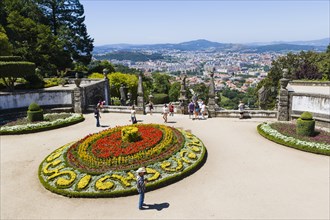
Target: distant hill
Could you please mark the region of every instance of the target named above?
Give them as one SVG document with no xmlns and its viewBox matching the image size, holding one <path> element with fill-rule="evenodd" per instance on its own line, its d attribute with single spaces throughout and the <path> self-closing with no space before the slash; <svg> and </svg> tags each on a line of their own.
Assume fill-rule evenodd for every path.
<svg viewBox="0 0 330 220">
<path fill-rule="evenodd" d="M 324 38 L 322 39 L 306 41 L 282 41 L 264 42 L 260 42 L 248 43 L 245 45 L 254 46 L 262 46 L 269 45 L 280 44 L 301 45 L 318 46 L 328 46 L 330 43 L 330 38 Z"/>
<path fill-rule="evenodd" d="M 169 43 L 163 44 L 147 44 L 143 45 L 131 44 L 114 44 L 99 46 L 95 46 L 94 49 L 93 54 L 104 54 L 115 51 L 129 51 L 152 50 L 169 50 L 192 51 L 223 51 L 246 52 L 265 52 L 272 51 L 276 52 L 287 51 L 296 51 L 307 50 L 324 51 L 329 44 L 330 40 L 329 38 L 325 38 L 320 40 L 308 41 L 297 41 L 290 43 L 281 42 L 261 43 L 242 44 L 222 43 L 214 42 L 202 39 L 174 44 Z"/>
<path fill-rule="evenodd" d="M 324 46 L 319 46 L 303 45 L 285 44 L 271 44 L 273 45 L 258 46 L 250 47 L 243 51 L 241 52 L 253 52 L 257 53 L 270 52 L 281 52 L 298 51 L 302 51 L 302 50 L 306 51 L 310 50 L 315 51 L 322 51 L 326 49 L 326 47 Z"/>
<path fill-rule="evenodd" d="M 112 52 L 101 55 L 95 55 L 94 57 L 99 60 L 109 60 L 114 59 L 122 61 L 123 60 L 130 60 L 134 62 L 136 62 L 143 61 L 141 62 L 152 60 L 160 60 L 165 58 L 160 54 L 156 53 L 152 54 L 147 54 L 139 52 L 129 51 L 114 51 L 116 52 Z"/>
</svg>

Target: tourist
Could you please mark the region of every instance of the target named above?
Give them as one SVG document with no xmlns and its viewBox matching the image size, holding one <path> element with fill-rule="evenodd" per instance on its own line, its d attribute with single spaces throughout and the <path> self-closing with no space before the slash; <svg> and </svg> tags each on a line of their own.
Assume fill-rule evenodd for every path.
<svg viewBox="0 0 330 220">
<path fill-rule="evenodd" d="M 100 118 L 101 118 L 100 114 L 99 109 L 100 108 L 96 107 L 94 112 L 94 116 L 96 119 L 96 126 L 99 127 L 100 127 L 99 117 Z"/>
<path fill-rule="evenodd" d="M 204 119 L 206 118 L 204 116 L 206 111 L 206 106 L 204 102 L 202 100 L 201 105 L 201 118 Z"/>
<path fill-rule="evenodd" d="M 136 116 L 136 111 L 134 105 L 132 105 L 131 110 L 131 120 L 132 124 L 136 124 L 137 123 Z"/>
<path fill-rule="evenodd" d="M 241 100 L 238 106 L 238 107 L 240 114 L 240 119 L 243 119 L 244 117 L 244 104 Z"/>
<path fill-rule="evenodd" d="M 191 101 L 188 106 L 189 114 L 189 119 L 192 118 L 193 118 L 194 109 L 195 107 L 194 108 L 194 103 L 195 102 Z"/>
<path fill-rule="evenodd" d="M 139 194 L 139 202 L 138 207 L 141 211 L 143 209 L 145 193 L 146 188 L 145 183 L 146 185 L 146 179 L 145 181 L 144 176 L 146 172 L 146 171 L 144 167 L 142 167 L 137 170 L 137 190 Z"/>
<path fill-rule="evenodd" d="M 174 116 L 174 106 L 171 102 L 169 105 L 169 114 L 170 116 Z"/>
<path fill-rule="evenodd" d="M 98 108 L 102 109 L 105 103 L 105 101 L 100 100 L 97 105 Z"/>
<path fill-rule="evenodd" d="M 169 110 L 167 105 L 165 104 L 164 103 L 163 111 L 163 115 L 164 123 L 167 123 L 167 117 Z"/>
<path fill-rule="evenodd" d="M 151 116 L 152 115 L 153 107 L 153 103 L 150 101 L 149 101 L 148 105 L 148 109 Z"/>
<path fill-rule="evenodd" d="M 198 102 L 195 102 L 194 105 L 194 109 L 195 107 L 194 112 L 194 119 L 198 119 L 200 111 L 200 108 Z"/>
</svg>

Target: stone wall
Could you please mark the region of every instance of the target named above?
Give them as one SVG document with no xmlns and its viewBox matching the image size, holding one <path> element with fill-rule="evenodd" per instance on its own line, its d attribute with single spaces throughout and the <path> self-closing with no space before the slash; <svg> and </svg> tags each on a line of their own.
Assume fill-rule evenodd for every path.
<svg viewBox="0 0 330 220">
<path fill-rule="evenodd" d="M 328 127 L 330 126 L 330 82 L 290 82 L 289 105 L 289 109 L 290 119 L 293 120 L 299 117 L 302 113 L 306 111 L 311 112 L 316 120 L 317 124 Z"/>
<path fill-rule="evenodd" d="M 61 86 L 38 90 L 17 92 L 4 92 L 0 93 L 0 111 L 9 111 L 12 109 L 18 109 L 27 108 L 32 102 L 36 102 L 39 106 L 52 108 L 57 107 L 72 107 L 75 112 L 85 112 L 90 105 L 96 106 L 99 100 L 105 100 L 105 94 L 104 90 L 105 80 L 96 80 L 82 79 L 80 87 L 77 87 L 73 84 L 69 84 L 64 87 Z"/>
<path fill-rule="evenodd" d="M 27 108 L 32 102 L 36 102 L 39 106 L 71 106 L 73 102 L 72 97 L 72 91 L 68 90 L 54 90 L 50 91 L 42 90 L 37 90 L 35 91 L 24 92 L 4 93 L 0 93 L 0 110 L 7 110 L 12 109 Z"/>
</svg>

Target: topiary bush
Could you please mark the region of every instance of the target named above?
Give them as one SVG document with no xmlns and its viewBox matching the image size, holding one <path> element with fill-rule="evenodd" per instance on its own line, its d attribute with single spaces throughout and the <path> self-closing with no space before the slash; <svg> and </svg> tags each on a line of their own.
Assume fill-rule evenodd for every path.
<svg viewBox="0 0 330 220">
<path fill-rule="evenodd" d="M 39 121 L 43 121 L 43 111 L 37 103 L 33 102 L 34 103 L 31 103 L 28 109 L 27 113 L 28 119 L 30 122 Z"/>
<path fill-rule="evenodd" d="M 315 121 L 313 118 L 312 114 L 309 112 L 306 112 L 302 113 L 300 118 L 297 119 L 296 126 L 296 131 L 298 135 L 307 136 L 313 136 L 315 131 Z"/>
<path fill-rule="evenodd" d="M 130 126 L 122 128 L 121 133 L 122 140 L 127 142 L 135 142 L 139 140 L 140 140 L 140 135 L 138 131 L 138 128 L 136 127 L 131 127 Z"/>
</svg>

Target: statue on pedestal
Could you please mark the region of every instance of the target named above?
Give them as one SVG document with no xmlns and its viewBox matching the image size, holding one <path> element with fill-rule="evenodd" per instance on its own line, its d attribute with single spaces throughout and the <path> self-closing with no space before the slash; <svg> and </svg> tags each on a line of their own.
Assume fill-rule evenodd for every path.
<svg viewBox="0 0 330 220">
<path fill-rule="evenodd" d="M 123 84 L 122 84 L 119 90 L 120 92 L 120 98 L 121 96 L 120 101 L 122 106 L 125 106 L 126 104 L 126 99 L 125 88 Z"/>
</svg>

